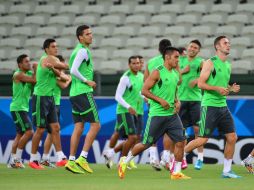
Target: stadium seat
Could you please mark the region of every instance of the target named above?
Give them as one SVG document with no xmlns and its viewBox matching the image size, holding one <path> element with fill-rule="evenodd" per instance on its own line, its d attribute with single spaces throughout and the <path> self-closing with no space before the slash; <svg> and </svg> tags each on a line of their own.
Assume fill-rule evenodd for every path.
<svg viewBox="0 0 254 190">
<path fill-rule="evenodd" d="M 204 37 L 202 38 L 209 36 L 210 36 L 214 34 L 214 28 L 210 26 L 206 25 L 202 25 L 200 26 L 192 27 L 189 34 L 190 34 L 191 37 L 197 37 L 195 38 Z"/>
<path fill-rule="evenodd" d="M 26 3 L 28 4 L 23 4 L 13 5 L 10 7 L 9 14 L 13 14 L 11 15 L 16 14 L 14 15 L 19 14 L 21 13 L 24 14 L 24 15 L 28 13 L 32 13 L 33 11 L 33 7 L 34 9 L 33 3 Z"/>
<path fill-rule="evenodd" d="M 158 55 L 158 50 L 154 49 L 144 49 L 142 50 L 143 49 L 139 50 L 138 54 L 144 57 L 144 58 L 146 62 L 153 57 L 157 55 Z"/>
<path fill-rule="evenodd" d="M 212 37 L 210 38 L 205 38 L 203 42 L 203 47 L 212 48 L 213 48 L 214 44 L 214 39 L 216 38 Z"/>
<path fill-rule="evenodd" d="M 14 38 L 10 37 L 12 38 L 7 38 L 1 39 L 0 43 L 0 47 L 3 48 L 7 48 L 9 47 L 14 49 L 18 48 L 23 47 L 24 41 L 22 38 Z"/>
<path fill-rule="evenodd" d="M 111 25 L 111 26 L 123 24 L 124 18 L 122 15 L 105 15 L 107 16 L 102 16 L 99 23 L 102 27 L 104 25 L 108 26 Z"/>
<path fill-rule="evenodd" d="M 0 24 L 0 38 L 4 36 L 8 36 L 9 35 L 10 27 L 6 27 L 3 23 L 1 26 Z"/>
<path fill-rule="evenodd" d="M 242 55 L 243 49 L 241 49 L 236 46 L 231 45 L 229 58 L 232 60 L 238 60 L 242 57 L 239 56 Z"/>
<path fill-rule="evenodd" d="M 246 24 L 250 24 L 251 21 L 248 15 L 243 13 L 239 13 L 241 14 L 237 14 L 229 15 L 226 22 L 229 25 L 234 25 L 238 27 L 242 27 L 241 28 Z M 254 18 L 252 17 L 251 17 L 252 19 Z"/>
<path fill-rule="evenodd" d="M 153 4 L 146 4 L 144 5 L 136 5 L 134 9 L 134 14 L 145 14 L 143 15 L 150 14 L 154 14 L 158 13 L 159 10 L 157 9 L 160 8 Z"/>
<path fill-rule="evenodd" d="M 127 67 L 122 65 L 124 64 L 119 61 L 111 60 L 109 61 L 103 61 L 101 62 L 99 67 L 97 67 L 97 71 L 101 73 L 102 74 L 115 74 L 119 71 L 121 70 L 125 70 L 126 68 Z"/>
<path fill-rule="evenodd" d="M 127 63 L 128 62 L 128 58 L 136 53 L 132 50 L 130 49 L 122 49 L 120 50 L 114 50 L 112 54 L 112 59 L 115 60 L 124 60 L 122 59 L 126 60 L 125 62 Z"/>
<path fill-rule="evenodd" d="M 188 4 L 185 8 L 185 9 L 184 13 L 187 14 L 195 14 L 197 16 L 201 16 L 203 14 L 207 13 L 210 7 L 211 6 L 209 6 L 206 4 Z"/>
<path fill-rule="evenodd" d="M 0 49 L 0 57 L 1 61 L 7 59 L 9 59 L 9 52 L 8 51 L 4 49 Z"/>
<path fill-rule="evenodd" d="M 104 37 L 105 36 L 111 36 L 112 34 L 112 32 L 113 28 L 109 26 L 100 26 L 96 27 L 93 27 L 92 30 L 94 35 L 97 36 L 97 35 L 100 36 Z"/>
<path fill-rule="evenodd" d="M 167 14 L 158 14 L 160 15 L 155 15 L 151 17 L 150 25 L 155 26 L 162 26 L 164 27 L 168 25 L 173 25 L 175 22 L 175 20 L 173 19 L 171 15 Z"/>
<path fill-rule="evenodd" d="M 110 57 L 110 53 L 109 53 L 110 51 L 108 49 L 104 48 L 102 49 L 98 49 L 92 50 L 92 55 L 94 60 L 99 59 L 105 61 Z"/>
<path fill-rule="evenodd" d="M 74 49 L 75 41 L 69 38 L 57 38 L 55 39 L 59 48 L 62 49 L 68 48 L 69 49 Z"/>
<path fill-rule="evenodd" d="M 163 39 L 169 39 L 174 47 L 175 45 L 176 47 L 176 41 L 178 41 L 174 38 L 171 37 L 173 36 L 168 35 L 164 35 L 164 37 L 157 38 L 153 38 L 150 45 L 150 48 L 152 48 L 158 51 L 156 52 L 159 54 L 158 48 L 159 46 L 159 42 Z"/>
<path fill-rule="evenodd" d="M 253 40 L 254 33 L 254 25 L 250 25 L 250 26 L 243 27 L 241 33 L 242 36 L 248 36 L 251 40 L 252 38 Z M 252 39 L 252 43 L 254 43 L 254 42 Z"/>
<path fill-rule="evenodd" d="M 52 38 L 56 36 L 59 36 L 61 31 L 62 31 L 63 27 L 49 26 L 45 26 L 47 27 L 42 27 L 38 28 L 36 35 L 36 36 L 40 37 L 44 37 L 46 38 L 50 37 Z"/>
<path fill-rule="evenodd" d="M 246 74 L 253 70 L 252 62 L 248 60 L 241 60 L 237 61 L 233 61 L 231 66 L 232 68 L 232 73 L 239 74 Z"/>
<path fill-rule="evenodd" d="M 139 31 L 139 27 L 135 27 L 135 28 L 131 26 L 124 26 L 120 27 L 115 27 L 113 32 L 112 34 L 113 36 L 124 37 L 134 36 L 137 35 L 138 31 Z"/>
<path fill-rule="evenodd" d="M 191 37 L 187 37 L 185 38 L 180 38 L 177 43 L 177 47 L 185 47 L 188 45 L 186 44 L 190 44 L 188 43 L 196 38 Z M 199 40 L 201 41 L 200 38 Z"/>
<path fill-rule="evenodd" d="M 23 36 L 27 37 L 32 36 L 35 34 L 35 29 L 34 31 L 33 27 L 26 26 L 22 26 L 20 27 L 16 27 L 12 28 L 11 33 L 10 31 L 11 36 Z"/>
<path fill-rule="evenodd" d="M 180 4 L 168 4 L 166 5 L 161 5 L 161 7 L 159 11 L 160 14 L 168 14 L 172 16 L 175 16 L 176 14 L 180 14 L 184 13 L 185 8 L 186 7 Z"/>
<path fill-rule="evenodd" d="M 135 14 L 137 15 L 131 15 L 126 17 L 126 19 L 125 24 L 128 25 L 136 26 L 148 24 L 150 20 L 150 16 L 148 16 L 140 14 Z"/>
<path fill-rule="evenodd" d="M 254 59 L 254 48 L 249 48 L 251 49 L 244 49 L 242 55 L 242 59 L 247 60 L 253 61 Z"/>
<path fill-rule="evenodd" d="M 215 14 L 219 14 L 223 16 L 225 16 L 229 14 L 229 13 L 233 13 L 234 12 L 233 7 L 233 5 L 228 3 L 229 4 L 223 3 L 221 4 L 214 4 L 211 9 L 210 12 L 210 13 Z"/>
<path fill-rule="evenodd" d="M 75 4 L 70 4 L 72 5 L 62 5 L 60 8 L 58 13 L 62 15 L 68 15 L 75 16 L 77 14 L 81 14 L 83 9 L 81 8 L 84 8 L 79 5 Z"/>
<path fill-rule="evenodd" d="M 96 4 L 98 5 L 86 5 L 84 9 L 84 13 L 87 15 L 92 15 L 96 14 L 94 15 L 99 15 L 108 13 L 109 6 L 107 6 L 100 4 Z"/>
<path fill-rule="evenodd" d="M 176 25 L 183 25 L 191 27 L 191 26 L 199 23 L 200 17 L 195 15 L 196 14 L 185 14 L 183 15 L 177 16 L 176 19 Z"/>
<path fill-rule="evenodd" d="M 43 15 L 35 15 L 29 16 L 24 19 L 24 25 L 30 25 L 28 26 L 35 25 L 39 26 L 42 25 L 46 25 L 48 23 L 49 15 L 45 15 L 47 14 Z"/>
<path fill-rule="evenodd" d="M 144 36 L 148 37 L 161 36 L 164 34 L 165 27 L 153 26 L 144 26 L 146 27 L 141 27 L 139 31 L 139 36 Z"/>
<path fill-rule="evenodd" d="M 0 24 L 10 25 L 13 26 L 18 25 L 22 25 L 23 23 L 23 18 L 22 16 L 12 15 L 8 15 L 4 16 L 1 16 L 0 20 Z"/>
<path fill-rule="evenodd" d="M 119 5 L 111 5 L 109 9 L 109 14 L 120 15 L 127 14 L 131 14 L 133 11 L 133 7 L 131 5 L 125 4 L 121 4 Z"/>
<path fill-rule="evenodd" d="M 92 26 L 97 25 L 99 20 L 99 16 L 95 15 L 83 15 L 75 17 L 74 24 L 74 25 L 78 26 L 79 25 L 86 24 Z"/>
<path fill-rule="evenodd" d="M 45 5 L 37 5 L 35 8 L 34 13 L 38 15 L 41 14 L 54 14 L 58 13 L 58 11 L 59 7 L 57 5 L 53 4 L 49 4 Z"/>
<path fill-rule="evenodd" d="M 17 62 L 14 60 L 10 60 L 6 61 L 1 61 L 0 68 L 0 74 L 12 74 L 15 69 L 16 71 L 17 67 Z"/>
<path fill-rule="evenodd" d="M 27 49 L 20 49 L 18 50 L 12 50 L 10 53 L 9 58 L 12 59 L 16 59 L 19 55 L 24 54 L 25 54 L 32 58 L 33 56 L 32 57 L 32 52 L 31 52 Z"/>
<path fill-rule="evenodd" d="M 124 43 L 124 39 L 116 37 L 111 37 L 113 38 L 104 38 L 102 39 L 100 44 L 100 48 L 109 48 L 116 49 L 122 47 L 123 47 Z"/>
<path fill-rule="evenodd" d="M 238 26 L 232 25 L 224 25 L 226 26 L 222 26 L 217 28 L 215 33 L 217 34 L 215 35 L 225 35 L 231 38 L 240 34 L 239 30 L 240 29 L 236 27 Z"/>
<path fill-rule="evenodd" d="M 253 16 L 254 4 L 254 3 L 247 3 L 245 4 L 238 4 L 236 8 L 236 12 L 237 14 L 242 13 L 248 14 L 248 16 Z"/>
<path fill-rule="evenodd" d="M 181 25 L 177 26 L 179 25 L 175 26 L 170 26 L 165 28 L 165 32 L 164 34 L 165 36 L 169 36 L 169 37 L 178 39 L 179 38 L 183 36 L 186 36 L 189 32 L 188 27 Z"/>
<path fill-rule="evenodd" d="M 248 37 L 242 36 L 244 37 L 240 37 L 232 38 L 230 42 L 231 42 L 231 47 L 236 47 L 241 49 L 242 50 L 247 47 L 251 46 L 252 44 L 252 42 L 250 38 Z"/>
<path fill-rule="evenodd" d="M 43 44 L 45 40 L 45 38 L 29 38 L 31 39 L 27 39 L 25 42 L 25 43 L 24 47 L 27 48 L 31 48 L 29 49 L 34 48 L 36 50 L 42 49 Z"/>
<path fill-rule="evenodd" d="M 72 16 L 68 15 L 56 15 L 58 16 L 51 17 L 49 18 L 48 25 L 58 25 L 65 26 L 72 25 L 72 24 L 74 20 L 74 18 Z"/>
<path fill-rule="evenodd" d="M 210 50 L 212 49 L 210 48 L 201 48 L 199 55 L 200 57 L 206 60 L 207 59 L 211 58 L 214 54 L 214 52 Z"/>
<path fill-rule="evenodd" d="M 133 49 L 137 50 L 142 49 L 146 47 L 146 48 L 150 45 L 149 42 L 150 40 L 145 37 L 138 37 L 134 38 L 128 38 L 126 42 L 126 48 L 129 49 Z"/>
<path fill-rule="evenodd" d="M 218 26 L 218 24 L 224 24 L 226 20 L 227 16 L 228 15 L 224 16 L 219 14 L 215 14 L 211 13 L 213 14 L 205 15 L 201 18 L 201 24 L 204 25 L 208 25 L 214 27 L 214 28 Z"/>
</svg>

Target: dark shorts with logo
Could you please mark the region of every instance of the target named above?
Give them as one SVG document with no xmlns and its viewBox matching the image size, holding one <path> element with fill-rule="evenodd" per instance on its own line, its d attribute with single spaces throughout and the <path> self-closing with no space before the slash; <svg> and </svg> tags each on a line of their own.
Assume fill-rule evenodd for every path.
<svg viewBox="0 0 254 190">
<path fill-rule="evenodd" d="M 142 143 L 145 144 L 151 145 L 155 143 L 159 140 L 159 138 L 165 134 L 166 134 L 175 142 L 181 142 L 185 140 L 185 138 L 183 130 L 183 126 L 179 116 L 176 113 L 175 115 L 165 116 L 155 116 L 149 117 L 147 123 L 143 136 Z"/>
<path fill-rule="evenodd" d="M 235 127 L 234 123 L 233 118 L 228 108 L 229 107 L 216 107 L 206 106 L 202 106 L 201 113 L 201 118 L 199 132 L 199 136 L 202 137 L 208 137 L 212 136 L 214 129 L 217 128 L 220 134 L 225 134 L 235 132 Z"/>
<path fill-rule="evenodd" d="M 55 104 L 53 96 L 43 96 L 33 95 L 32 100 L 32 108 L 33 122 L 34 126 L 36 126 L 42 128 L 47 128 L 49 124 L 53 123 L 57 123 L 58 121 L 57 113 Z"/>
<path fill-rule="evenodd" d="M 181 101 L 181 105 L 180 109 L 179 114 L 180 117 L 184 128 L 186 128 L 190 126 L 199 126 L 200 117 L 201 103 L 200 101 Z"/>
<path fill-rule="evenodd" d="M 31 130 L 32 128 L 32 124 L 30 119 L 28 115 L 28 112 L 24 111 L 11 111 L 11 114 L 14 122 L 16 126 L 16 132 L 19 134 L 24 134 L 27 130 Z"/>
<path fill-rule="evenodd" d="M 83 122 L 83 123 L 86 122 L 92 123 L 99 122 L 99 118 L 95 101 L 94 102 L 93 94 L 91 93 L 86 93 L 70 97 L 70 101 L 72 105 L 72 114 L 74 123 Z"/>
<path fill-rule="evenodd" d="M 117 114 L 117 119 L 115 127 L 115 131 L 119 132 L 121 138 L 126 138 L 129 136 L 127 135 L 132 135 L 136 134 L 136 125 L 138 120 L 136 116 L 132 115 L 129 113 L 124 113 L 120 114 Z"/>
<path fill-rule="evenodd" d="M 60 121 L 60 105 L 56 105 L 56 107 L 55 105 L 58 119 L 59 123 Z M 47 132 L 51 134 L 52 130 L 49 124 L 48 124 L 47 128 Z"/>
</svg>

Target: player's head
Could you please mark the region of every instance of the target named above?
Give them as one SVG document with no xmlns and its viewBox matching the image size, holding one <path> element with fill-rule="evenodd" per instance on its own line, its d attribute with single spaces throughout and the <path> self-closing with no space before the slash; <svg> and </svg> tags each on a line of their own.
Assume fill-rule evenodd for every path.
<svg viewBox="0 0 254 190">
<path fill-rule="evenodd" d="M 218 52 L 219 52 L 223 54 L 228 55 L 230 51 L 230 43 L 229 39 L 225 36 L 218 36 L 214 41 L 214 47 L 217 53 Z"/>
<path fill-rule="evenodd" d="M 186 53 L 186 48 L 184 47 L 178 47 L 179 53 L 181 56 L 186 56 L 187 52 Z"/>
<path fill-rule="evenodd" d="M 60 61 L 61 62 L 65 62 L 65 60 L 62 55 L 58 55 L 56 56 Z"/>
<path fill-rule="evenodd" d="M 166 39 L 162 39 L 159 43 L 159 51 L 163 56 L 164 49 L 169 46 L 171 46 L 171 44 L 170 40 Z"/>
<path fill-rule="evenodd" d="M 140 62 L 140 71 L 142 71 L 144 66 L 144 60 L 143 56 L 139 55 L 137 55 L 138 58 Z"/>
<path fill-rule="evenodd" d="M 134 73 L 138 73 L 136 72 L 140 71 L 140 61 L 138 57 L 136 56 L 130 56 L 128 60 L 129 69 Z"/>
<path fill-rule="evenodd" d="M 19 68 L 24 71 L 27 71 L 31 69 L 30 59 L 28 55 L 24 54 L 22 54 L 18 56 L 17 59 L 17 63 Z"/>
<path fill-rule="evenodd" d="M 174 47 L 169 46 L 165 48 L 163 54 L 164 63 L 169 65 L 170 67 L 175 68 L 177 67 L 178 63 L 179 55 L 180 57 L 179 51 L 178 49 Z"/>
<path fill-rule="evenodd" d="M 58 54 L 58 49 L 56 41 L 53 39 L 46 39 L 43 44 L 43 48 L 46 53 L 46 54 L 50 55 L 55 56 Z"/>
<path fill-rule="evenodd" d="M 93 36 L 92 37 L 92 32 L 90 27 L 86 25 L 80 25 L 82 26 L 78 26 L 76 30 L 76 36 L 80 43 L 85 44 L 83 45 L 90 46 L 88 45 L 92 44 Z"/>
<path fill-rule="evenodd" d="M 187 49 L 187 55 L 192 58 L 193 58 L 199 53 L 202 46 L 201 45 L 200 41 L 196 39 L 194 40 L 193 40 L 188 44 Z"/>
</svg>

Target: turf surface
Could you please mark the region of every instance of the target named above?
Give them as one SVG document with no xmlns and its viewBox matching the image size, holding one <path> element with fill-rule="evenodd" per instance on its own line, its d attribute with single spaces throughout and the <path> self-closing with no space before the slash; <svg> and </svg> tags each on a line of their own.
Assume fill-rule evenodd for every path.
<svg viewBox="0 0 254 190">
<path fill-rule="evenodd" d="M 3 190 L 76 190 L 123 190 L 164 190 L 168 189 L 173 190 L 249 190 L 253 189 L 254 175 L 248 173 L 243 167 L 234 165 L 233 169 L 237 174 L 243 177 L 239 179 L 223 179 L 220 177 L 222 169 L 222 165 L 204 165 L 204 168 L 200 171 L 194 170 L 191 164 L 188 169 L 183 173 L 193 178 L 190 180 L 181 180 L 175 181 L 169 179 L 169 174 L 165 169 L 159 172 L 154 170 L 148 165 L 138 165 L 138 169 L 132 170 L 128 170 L 124 179 L 122 180 L 118 178 L 116 166 L 114 166 L 111 170 L 107 169 L 105 165 L 95 164 L 91 164 L 91 167 L 94 171 L 93 175 L 88 173 L 79 175 L 70 173 L 63 168 L 52 169 L 48 168 L 40 171 L 26 167 L 26 169 L 10 169 L 5 166 L 7 165 L 0 164 L 0 189 Z"/>
</svg>

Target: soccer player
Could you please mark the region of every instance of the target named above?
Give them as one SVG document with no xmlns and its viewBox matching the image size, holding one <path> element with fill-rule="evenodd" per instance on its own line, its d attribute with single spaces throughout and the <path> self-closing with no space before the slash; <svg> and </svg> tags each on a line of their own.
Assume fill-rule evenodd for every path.
<svg viewBox="0 0 254 190">
<path fill-rule="evenodd" d="M 248 156 L 248 157 L 245 158 L 241 163 L 248 171 L 249 172 L 253 174 L 254 172 L 253 168 L 254 160 L 254 148 L 252 151 Z"/>
<path fill-rule="evenodd" d="M 10 105 L 10 111 L 16 126 L 16 130 L 17 134 L 12 145 L 11 158 L 8 167 L 15 168 L 26 168 L 23 164 L 21 159 L 23 150 L 26 144 L 33 134 L 32 128 L 32 124 L 30 120 L 28 115 L 29 107 L 29 100 L 31 95 L 32 89 L 32 85 L 36 83 L 35 72 L 36 74 L 36 64 L 33 65 L 33 72 L 31 69 L 30 59 L 27 54 L 23 54 L 17 57 L 18 70 L 13 74 L 13 86 L 12 88 L 13 92 L 13 96 L 12 101 Z"/>
<path fill-rule="evenodd" d="M 93 90 L 96 86 L 96 84 L 93 80 L 94 71 L 93 70 L 93 61 L 91 53 L 89 47 L 92 42 L 93 38 L 91 28 L 86 25 L 82 25 L 77 27 L 76 36 L 79 42 L 76 46 L 71 55 L 69 62 L 72 79 L 71 87 L 70 92 L 70 99 L 72 106 L 72 113 L 75 126 L 71 137 L 70 150 L 70 154 L 69 159 L 65 167 L 72 172 L 81 174 L 85 171 L 89 173 L 93 173 L 93 170 L 89 166 L 87 160 L 88 152 L 96 136 L 100 129 L 100 124 L 95 102 L 93 98 Z M 88 132 L 84 141 L 83 149 L 78 159 L 75 157 L 80 138 L 83 132 L 85 122 L 90 123 L 90 128 Z"/>
<path fill-rule="evenodd" d="M 218 36 L 214 41 L 214 46 L 216 53 L 216 55 L 204 62 L 198 82 L 198 87 L 204 90 L 204 94 L 202 98 L 201 107 L 202 105 L 201 114 L 201 118 L 199 130 L 199 137 L 187 144 L 185 148 L 185 152 L 188 153 L 194 149 L 203 145 L 206 144 L 209 138 L 212 134 L 216 127 L 220 133 L 225 135 L 226 141 L 224 152 L 224 166 L 222 174 L 222 178 L 239 178 L 240 176 L 236 175 L 231 169 L 232 164 L 232 160 L 235 148 L 237 137 L 235 130 L 234 122 L 231 114 L 227 106 L 226 100 L 226 96 L 231 92 L 238 93 L 241 87 L 235 83 L 230 87 L 229 82 L 231 71 L 231 63 L 227 60 L 230 52 L 230 43 L 229 39 L 225 36 Z"/>
<path fill-rule="evenodd" d="M 173 157 L 173 143 L 171 139 L 166 135 L 163 138 L 163 143 L 164 149 L 161 155 L 161 162 L 158 161 L 156 155 L 157 151 L 157 147 L 158 146 L 154 145 L 149 148 L 150 162 L 151 166 L 157 171 L 160 171 L 161 169 L 161 165 L 165 167 L 167 169 L 169 169 L 169 163 L 171 159 L 172 161 L 174 160 L 169 158 L 172 157 Z M 160 53 L 160 55 L 156 56 L 149 60 L 147 65 L 146 66 L 144 74 L 144 81 L 148 78 L 149 74 L 157 67 L 164 64 L 163 55 L 162 57 L 164 49 L 171 45 L 171 44 L 170 40 L 166 39 L 162 39 L 159 43 L 159 47 L 158 49 Z"/>
<path fill-rule="evenodd" d="M 45 130 L 49 125 L 51 129 L 51 133 L 52 139 L 56 149 L 56 154 L 60 157 L 64 157 L 61 146 L 60 134 L 59 133 L 60 127 L 57 116 L 54 97 L 54 90 L 56 86 L 57 77 L 61 77 L 57 69 L 63 70 L 68 69 L 68 65 L 60 62 L 58 58 L 54 57 L 57 55 L 58 51 L 57 45 L 55 39 L 46 39 L 43 44 L 43 48 L 45 53 L 40 59 L 37 69 L 36 76 L 36 84 L 34 90 L 34 94 L 32 99 L 33 107 L 33 124 L 37 127 L 32 139 L 32 146 L 30 159 L 29 166 L 35 169 L 41 169 L 45 168 L 39 163 L 39 158 L 37 158 L 37 152 L 40 141 Z"/>
<path fill-rule="evenodd" d="M 150 99 L 149 117 L 146 126 L 144 135 L 141 143 L 136 144 L 127 158 L 122 160 L 119 164 L 118 170 L 118 174 L 121 179 L 124 178 L 125 173 L 127 165 L 134 157 L 143 151 L 148 148 L 153 144 L 157 142 L 160 137 L 165 134 L 169 136 L 175 143 L 175 154 L 176 164 L 175 171 L 171 175 L 171 179 L 189 179 L 191 178 L 181 173 L 181 164 L 183 156 L 184 142 L 185 138 L 183 134 L 183 127 L 181 121 L 179 117 L 175 112 L 175 103 L 178 102 L 176 94 L 179 78 L 179 74 L 174 70 L 177 66 L 179 55 L 178 49 L 171 47 L 167 47 L 163 53 L 164 64 L 157 67 L 149 76 L 145 82 L 142 91 L 143 95 Z"/>
<path fill-rule="evenodd" d="M 116 151 L 114 148 L 120 135 L 123 138 L 127 138 L 123 144 L 122 142 L 122 150 L 121 157 L 120 161 L 126 157 L 129 151 L 133 146 L 136 142 L 137 138 L 137 132 L 136 132 L 138 128 L 143 128 L 138 125 L 142 125 L 142 121 L 143 117 L 137 113 L 138 108 L 141 96 L 141 91 L 143 84 L 143 75 L 140 71 L 140 62 L 138 56 L 131 56 L 128 61 L 129 66 L 129 70 L 126 71 L 120 79 L 118 86 L 116 91 L 115 98 L 117 102 L 117 109 L 116 111 L 117 115 L 117 119 L 115 129 L 115 131 L 111 137 L 110 141 L 109 150 L 104 152 L 104 156 L 106 160 L 106 164 L 108 168 L 112 168 L 112 159 Z M 134 161 L 130 162 L 130 168 L 136 168 Z"/>
<path fill-rule="evenodd" d="M 61 93 L 61 89 L 63 89 L 67 88 L 71 81 L 71 77 L 70 75 L 66 75 L 63 71 L 58 71 L 61 72 L 61 77 L 58 77 L 57 80 L 57 85 L 55 86 L 54 93 L 54 97 L 58 121 L 60 121 L 60 105 Z M 49 125 L 48 127 L 48 133 L 46 139 L 44 143 L 44 150 L 41 162 L 41 164 L 48 167 L 53 167 L 54 169 L 55 165 L 54 164 L 50 162 L 49 153 L 50 149 L 52 145 L 51 129 Z M 57 159 L 56 166 L 60 167 L 65 166 L 65 165 L 67 162 L 66 156 L 57 156 Z M 63 63 L 65 62 L 64 58 L 60 55 L 55 56 Z"/>
<path fill-rule="evenodd" d="M 179 62 L 180 70 L 182 77 L 182 82 L 179 88 L 178 93 L 179 99 L 181 102 L 181 106 L 179 114 L 185 130 L 190 126 L 193 126 L 194 131 L 197 138 L 199 129 L 198 124 L 200 120 L 201 97 L 201 89 L 197 87 L 197 83 L 203 63 L 203 59 L 198 56 L 199 51 L 200 53 L 201 43 L 197 40 L 193 40 L 188 44 L 187 51 L 187 56 L 180 56 Z M 195 165 L 195 169 L 200 170 L 203 164 L 203 146 L 198 147 L 198 159 Z M 187 162 L 185 157 L 182 164 L 182 169 L 187 167 Z"/>
</svg>

